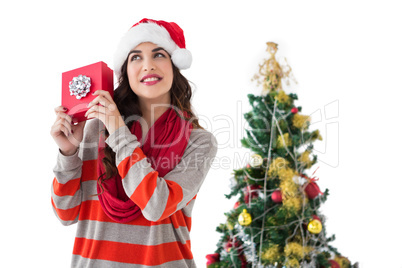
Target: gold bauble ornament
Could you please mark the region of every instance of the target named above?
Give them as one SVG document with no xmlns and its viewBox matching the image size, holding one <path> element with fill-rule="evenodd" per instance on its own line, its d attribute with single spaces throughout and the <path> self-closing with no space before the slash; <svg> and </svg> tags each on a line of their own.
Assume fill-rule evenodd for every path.
<svg viewBox="0 0 402 268">
<path fill-rule="evenodd" d="M 309 232 L 313 234 L 317 234 L 321 232 L 322 230 L 322 225 L 320 221 L 316 219 L 314 219 L 310 221 L 307 228 Z"/>
<path fill-rule="evenodd" d="M 243 209 L 243 212 L 239 214 L 238 220 L 239 224 L 243 226 L 247 226 L 251 224 L 252 220 L 252 218 L 250 214 L 248 213 L 246 209 Z"/>
<path fill-rule="evenodd" d="M 262 165 L 263 163 L 263 158 L 258 154 L 253 154 L 251 157 L 250 165 L 253 167 L 257 167 Z"/>
</svg>

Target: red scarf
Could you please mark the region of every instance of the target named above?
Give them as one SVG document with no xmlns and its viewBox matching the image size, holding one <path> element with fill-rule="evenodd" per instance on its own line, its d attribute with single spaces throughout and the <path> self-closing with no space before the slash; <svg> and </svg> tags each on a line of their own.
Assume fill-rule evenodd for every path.
<svg viewBox="0 0 402 268">
<path fill-rule="evenodd" d="M 149 130 L 143 145 L 140 147 L 151 164 L 152 168 L 157 171 L 159 177 L 163 177 L 175 167 L 179 163 L 188 143 L 192 128 L 192 123 L 179 117 L 174 108 L 169 108 L 154 123 Z M 101 186 L 97 185 L 98 198 L 104 212 L 112 219 L 118 222 L 125 223 L 132 221 L 141 215 L 141 210 L 125 193 L 122 183 L 122 178 L 118 174 L 101 183 L 104 189 L 102 194 Z M 105 168 L 102 162 L 104 155 L 104 137 L 101 135 L 98 154 L 98 176 L 105 173 Z M 142 139 L 142 130 L 141 125 L 138 121 L 134 121 L 131 131 L 137 138 L 140 142 Z M 187 112 L 183 112 L 187 118 Z"/>
</svg>

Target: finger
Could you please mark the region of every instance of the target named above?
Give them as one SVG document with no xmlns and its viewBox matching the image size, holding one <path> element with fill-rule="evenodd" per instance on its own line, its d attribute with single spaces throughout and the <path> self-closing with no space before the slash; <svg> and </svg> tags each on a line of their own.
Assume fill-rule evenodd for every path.
<svg viewBox="0 0 402 268">
<path fill-rule="evenodd" d="M 57 106 L 59 107 L 54 108 L 55 113 L 57 114 L 59 112 L 66 112 L 68 109 L 62 106 Z"/>
<path fill-rule="evenodd" d="M 97 97 L 101 98 L 99 100 L 101 105 L 108 108 L 109 110 L 113 112 L 114 111 L 117 109 L 117 105 L 116 104 L 112 98 L 109 92 L 105 91 L 103 92 L 107 92 L 103 94 L 105 95 L 101 95 Z"/>
<path fill-rule="evenodd" d="M 108 91 L 104 90 L 98 90 L 96 91 L 92 94 L 105 97 L 109 102 L 113 102 L 113 99 Z"/>
<path fill-rule="evenodd" d="M 96 105 L 91 107 L 92 108 L 88 109 L 85 115 L 86 116 L 87 116 L 91 113 L 94 112 L 98 112 L 102 114 L 109 114 L 111 110 L 108 108 L 114 105 L 110 104 L 109 105 L 105 107 L 105 106 Z"/>
<path fill-rule="evenodd" d="M 105 109 L 105 108 L 100 106 L 96 106 L 87 111 L 86 115 L 85 115 L 88 119 L 95 118 L 99 119 L 103 122 L 104 121 L 103 118 L 106 118 Z"/>
<path fill-rule="evenodd" d="M 59 133 L 63 133 L 65 136 L 69 136 L 70 131 L 69 130 L 62 122 L 62 120 L 60 120 L 60 121 L 53 125 L 51 129 L 51 135 L 53 136 L 57 136 L 61 134 Z"/>
<path fill-rule="evenodd" d="M 98 96 L 100 97 L 99 102 L 99 103 L 110 111 L 112 112 L 116 110 L 117 107 L 114 101 L 112 100 L 108 100 L 110 99 L 106 97 L 108 96 Z M 106 113 L 108 112 L 107 110 Z M 110 95 L 109 96 L 110 98 Z"/>
<path fill-rule="evenodd" d="M 93 111 L 89 113 L 86 117 L 89 119 L 96 118 L 103 122 L 105 125 L 105 121 L 106 115 L 103 113 L 101 113 L 97 111 Z"/>
<path fill-rule="evenodd" d="M 103 96 L 99 95 L 101 96 L 98 96 L 90 102 L 88 103 L 87 107 L 90 108 L 98 104 L 99 104 L 106 107 L 107 106 L 109 105 L 109 101 Z"/>
<path fill-rule="evenodd" d="M 96 105 L 94 107 L 93 105 L 90 109 L 89 108 L 85 114 L 85 117 L 89 117 L 87 116 L 94 112 L 98 112 L 99 111 L 99 107 L 101 106 Z"/>
<path fill-rule="evenodd" d="M 55 125 L 62 126 L 66 129 L 67 129 L 67 133 L 65 133 L 66 135 L 67 136 L 72 133 L 72 128 L 71 123 L 70 123 L 66 120 L 63 118 L 62 118 L 58 120 Z"/>
<path fill-rule="evenodd" d="M 82 140 L 78 140 L 74 135 L 71 135 L 67 137 L 70 143 L 77 147 L 80 145 L 81 141 Z"/>
<path fill-rule="evenodd" d="M 69 121 L 63 120 L 62 123 L 64 127 L 68 130 L 69 134 L 72 134 L 72 127 L 71 123 L 67 122 Z"/>
<path fill-rule="evenodd" d="M 64 133 L 63 134 L 67 137 L 70 136 L 70 131 L 63 125 L 64 126 L 60 126 L 60 131 Z"/>
<path fill-rule="evenodd" d="M 71 125 L 73 119 L 72 118 L 72 117 L 63 112 L 57 112 L 57 116 L 55 122 L 56 122 L 60 119 L 64 119 L 68 121 Z"/>
<path fill-rule="evenodd" d="M 101 120 L 102 122 L 108 116 L 109 112 L 109 110 L 105 107 L 97 105 L 95 106 L 94 106 L 86 112 L 85 116 L 88 118 L 97 118 Z"/>
</svg>

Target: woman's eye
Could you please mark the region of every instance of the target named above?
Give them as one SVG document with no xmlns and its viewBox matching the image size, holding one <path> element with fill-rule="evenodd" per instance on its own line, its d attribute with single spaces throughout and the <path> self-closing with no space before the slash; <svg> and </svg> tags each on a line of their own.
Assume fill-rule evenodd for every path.
<svg viewBox="0 0 402 268">
<path fill-rule="evenodd" d="M 131 61 L 134 61 L 140 59 L 140 56 L 138 55 L 133 55 L 131 59 Z"/>
<path fill-rule="evenodd" d="M 155 56 L 155 58 L 165 57 L 165 55 L 161 53 L 156 53 Z"/>
</svg>

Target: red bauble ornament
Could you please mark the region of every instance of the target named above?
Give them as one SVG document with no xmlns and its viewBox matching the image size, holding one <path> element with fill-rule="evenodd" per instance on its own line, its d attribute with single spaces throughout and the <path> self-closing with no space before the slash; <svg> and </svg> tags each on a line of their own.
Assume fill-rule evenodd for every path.
<svg viewBox="0 0 402 268">
<path fill-rule="evenodd" d="M 240 248 L 241 244 L 235 239 L 237 238 L 232 238 L 234 239 L 229 239 L 225 245 L 224 244 L 224 248 L 227 252 L 231 252 L 232 250 L 236 250 L 236 253 L 241 261 L 241 268 L 247 268 L 247 264 L 248 264 L 247 260 L 244 254 L 242 249 Z"/>
<path fill-rule="evenodd" d="M 316 215 L 312 215 L 312 218 L 317 220 L 321 222 L 322 222 L 320 218 Z"/>
<path fill-rule="evenodd" d="M 305 192 L 307 196 L 309 199 L 313 199 L 317 197 L 321 192 L 318 186 L 315 182 L 309 182 L 305 188 Z"/>
<path fill-rule="evenodd" d="M 331 263 L 331 268 L 341 268 L 341 266 L 334 260 L 329 260 L 330 265 Z"/>
<path fill-rule="evenodd" d="M 246 258 L 244 254 L 245 253 L 241 253 L 241 256 L 240 254 L 239 258 L 241 261 L 241 268 L 246 268 L 248 267 L 248 263 Z"/>
<path fill-rule="evenodd" d="M 249 204 L 250 199 L 252 199 L 258 197 L 258 189 L 262 188 L 259 186 L 261 185 L 250 185 L 252 186 L 247 186 L 247 188 L 245 190 L 244 198 L 244 202 L 247 204 Z"/>
<path fill-rule="evenodd" d="M 237 238 L 232 239 L 228 240 L 226 244 L 224 245 L 224 249 L 228 252 L 229 252 L 233 249 L 231 248 L 238 248 L 240 247 L 240 243 L 235 239 Z"/>
<path fill-rule="evenodd" d="M 272 193 L 271 198 L 273 201 L 273 202 L 277 203 L 281 203 L 283 199 L 282 196 L 282 194 L 280 190 L 276 190 Z"/>
<path fill-rule="evenodd" d="M 240 201 L 237 201 L 234 206 L 234 209 L 237 209 L 240 205 Z"/>
<path fill-rule="evenodd" d="M 292 113 L 295 114 L 298 112 L 298 108 L 297 107 L 293 107 L 291 110 Z"/>
<path fill-rule="evenodd" d="M 232 241 L 228 241 L 224 246 L 224 249 L 227 251 L 225 252 L 230 252 L 233 246 Z"/>
<path fill-rule="evenodd" d="M 207 261 L 207 266 L 209 265 L 220 261 L 220 254 L 218 253 L 213 253 L 215 254 L 210 254 L 206 255 Z"/>
</svg>

